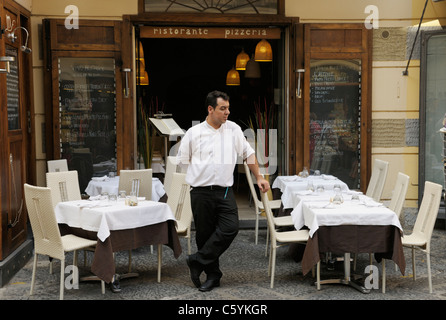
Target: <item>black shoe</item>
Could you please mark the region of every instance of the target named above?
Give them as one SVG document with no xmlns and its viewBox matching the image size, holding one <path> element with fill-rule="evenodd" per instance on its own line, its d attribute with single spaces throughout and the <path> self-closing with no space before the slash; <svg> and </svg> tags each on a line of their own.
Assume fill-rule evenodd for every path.
<svg viewBox="0 0 446 320">
<path fill-rule="evenodd" d="M 186 261 L 190 271 L 190 276 L 193 283 L 197 288 L 200 288 L 201 284 L 201 282 L 199 278 L 203 270 L 202 266 L 201 268 L 198 262 L 195 262 L 190 260 L 190 256 L 186 256 Z"/>
<path fill-rule="evenodd" d="M 211 280 L 213 279 L 209 280 L 208 280 L 199 287 L 199 290 L 203 292 L 207 292 L 212 290 L 215 287 L 219 287 L 220 285 L 220 281 L 219 279 Z"/>
<path fill-rule="evenodd" d="M 110 284 L 110 288 L 113 293 L 117 293 L 121 292 L 121 288 L 120 286 L 119 279 L 116 277 Z"/>
</svg>

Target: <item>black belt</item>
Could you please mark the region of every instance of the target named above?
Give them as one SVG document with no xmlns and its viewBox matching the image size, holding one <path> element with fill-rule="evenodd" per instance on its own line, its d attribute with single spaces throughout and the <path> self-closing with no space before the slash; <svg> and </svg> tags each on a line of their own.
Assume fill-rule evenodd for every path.
<svg viewBox="0 0 446 320">
<path fill-rule="evenodd" d="M 196 189 L 209 190 L 226 190 L 228 188 L 232 188 L 230 187 L 225 187 L 216 185 L 212 185 L 210 186 L 206 186 L 192 187 L 192 189 Z"/>
</svg>

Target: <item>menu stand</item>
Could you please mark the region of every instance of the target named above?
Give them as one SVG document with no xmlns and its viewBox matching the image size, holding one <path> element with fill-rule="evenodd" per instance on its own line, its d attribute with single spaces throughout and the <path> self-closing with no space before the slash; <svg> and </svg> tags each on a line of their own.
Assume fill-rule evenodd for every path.
<svg viewBox="0 0 446 320">
<path fill-rule="evenodd" d="M 165 153 L 165 161 L 167 161 L 168 153 L 168 138 L 178 136 L 183 136 L 184 132 L 178 125 L 173 118 L 171 118 L 172 114 L 157 113 L 154 118 L 149 118 L 149 119 L 159 135 L 164 137 Z"/>
</svg>

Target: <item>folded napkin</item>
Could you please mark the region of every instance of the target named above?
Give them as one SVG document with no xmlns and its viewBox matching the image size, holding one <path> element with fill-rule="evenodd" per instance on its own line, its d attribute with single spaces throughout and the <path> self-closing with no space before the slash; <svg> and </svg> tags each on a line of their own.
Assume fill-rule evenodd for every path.
<svg viewBox="0 0 446 320">
<path fill-rule="evenodd" d="M 331 175 L 327 175 L 323 174 L 321 175 L 323 179 L 328 180 L 336 180 L 337 178 Z"/>
<path fill-rule="evenodd" d="M 368 200 L 364 201 L 363 200 L 363 204 L 368 207 L 378 207 L 385 206 L 383 205 L 385 204 L 381 203 L 371 200 L 366 201 Z"/>
<path fill-rule="evenodd" d="M 314 192 L 310 190 L 306 190 L 304 191 L 298 191 L 297 194 L 300 195 L 310 195 Z"/>
<path fill-rule="evenodd" d="M 109 176 L 105 175 L 102 177 L 93 177 L 92 180 L 95 181 L 105 181 L 108 177 Z"/>
<path fill-rule="evenodd" d="M 319 204 L 313 204 L 309 205 L 309 208 L 322 209 L 332 209 L 336 208 L 336 205 L 331 202 L 330 201 L 327 205 L 327 203 L 321 204 L 323 203 Z"/>
<path fill-rule="evenodd" d="M 96 195 L 98 196 L 90 196 L 89 199 L 91 201 L 96 201 L 101 199 L 101 195 Z"/>
</svg>

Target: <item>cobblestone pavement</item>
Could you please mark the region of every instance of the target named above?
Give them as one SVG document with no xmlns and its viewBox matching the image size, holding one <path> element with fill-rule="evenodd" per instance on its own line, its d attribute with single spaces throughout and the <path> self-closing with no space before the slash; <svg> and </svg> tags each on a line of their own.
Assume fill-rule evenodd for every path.
<svg viewBox="0 0 446 320">
<path fill-rule="evenodd" d="M 221 268 L 224 274 L 221 280 L 221 286 L 209 292 L 200 292 L 193 285 L 189 277 L 189 272 L 185 261 L 187 248 L 186 239 L 180 239 L 184 251 L 178 259 L 174 258 L 171 249 L 163 247 L 162 283 L 157 282 L 157 259 L 156 246 L 153 253 L 149 247 L 140 248 L 132 251 L 132 270 L 139 273 L 138 277 L 121 280 L 121 293 L 113 293 L 107 285 L 105 295 L 101 293 L 100 281 L 81 282 L 78 289 L 65 290 L 65 300 L 100 301 L 147 301 L 153 306 L 166 306 L 166 301 L 171 301 L 176 307 L 180 304 L 214 303 L 224 301 L 247 301 L 244 303 L 260 303 L 281 302 L 288 306 L 291 301 L 323 301 L 327 302 L 335 300 L 354 301 L 380 301 L 380 305 L 386 301 L 405 301 L 409 303 L 425 300 L 439 301 L 446 300 L 446 230 L 436 228 L 433 233 L 431 258 L 433 287 L 433 293 L 429 294 L 425 255 L 418 252 L 416 256 L 417 280 L 413 282 L 410 250 L 405 248 L 406 272 L 404 276 L 394 269 L 394 262 L 388 261 L 386 265 L 387 280 L 386 293 L 381 293 L 381 277 L 378 289 L 374 289 L 369 293 L 365 294 L 345 285 L 323 285 L 320 291 L 316 290 L 311 273 L 304 276 L 299 263 L 290 258 L 287 247 L 279 248 L 277 254 L 275 285 L 271 290 L 268 272 L 268 259 L 265 254 L 266 229 L 260 229 L 258 245 L 254 244 L 254 229 L 242 229 L 233 243 L 221 259 Z M 40 257 L 38 265 L 35 292 L 33 296 L 29 295 L 32 267 L 32 258 L 0 291 L 0 300 L 4 305 L 6 300 L 28 301 L 55 300 L 59 299 L 59 262 L 55 261 L 54 274 L 49 274 L 49 263 L 47 257 Z M 328 270 L 324 263 L 321 267 L 321 279 L 341 277 L 343 272 L 343 262 L 337 262 L 334 270 Z M 118 252 L 116 256 L 117 272 L 125 273 L 128 266 L 128 252 Z M 357 272 L 364 270 L 369 260 L 368 254 L 359 254 L 357 265 Z M 92 256 L 89 252 L 87 267 L 83 267 L 83 255 L 79 254 L 80 275 L 88 274 Z M 379 269 L 381 276 L 381 266 L 375 262 Z M 196 249 L 192 238 L 193 247 L 192 251 Z M 72 261 L 68 254 L 68 261 Z"/>
</svg>

